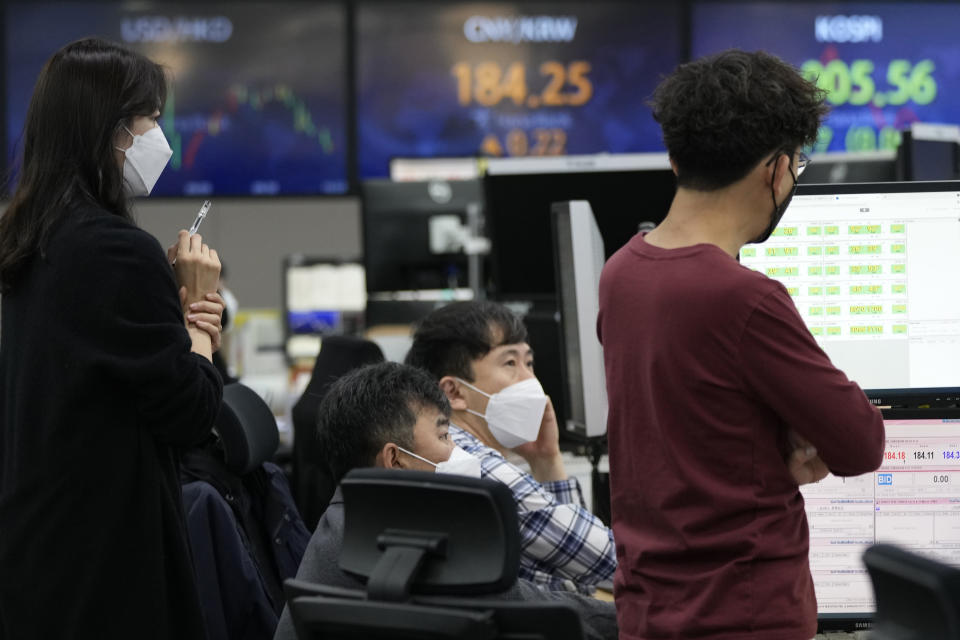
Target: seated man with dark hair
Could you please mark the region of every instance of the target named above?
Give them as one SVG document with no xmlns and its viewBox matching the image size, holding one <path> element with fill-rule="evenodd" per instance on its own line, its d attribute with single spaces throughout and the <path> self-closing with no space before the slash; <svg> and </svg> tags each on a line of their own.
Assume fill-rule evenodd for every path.
<svg viewBox="0 0 960 640">
<path fill-rule="evenodd" d="M 344 376 L 331 387 L 319 408 L 318 436 L 322 450 L 326 452 L 333 476 L 338 483 L 353 468 L 374 467 L 455 473 L 480 477 L 480 461 L 453 444 L 448 434 L 450 407 L 443 393 L 429 375 L 415 368 L 397 363 L 381 363 L 356 370 Z M 338 488 L 312 536 L 296 577 L 304 581 L 351 589 L 363 588 L 362 580 L 341 570 L 338 564 L 343 541 L 344 512 L 343 495 Z M 520 579 L 515 586 L 497 598 L 506 600 L 551 601 L 572 604 L 580 614 L 587 637 L 593 639 L 618 637 L 613 604 L 570 593 L 552 593 Z M 274 640 L 287 640 L 296 637 L 288 610 L 284 608 Z"/>
<path fill-rule="evenodd" d="M 592 592 L 596 584 L 612 580 L 617 563 L 612 531 L 585 507 L 578 481 L 567 476 L 559 448 L 559 430 L 554 410 L 534 374 L 532 350 L 527 343 L 527 331 L 519 317 L 501 304 L 490 302 L 464 302 L 448 305 L 429 314 L 418 326 L 406 362 L 432 374 L 452 406 L 451 437 L 455 443 L 482 461 L 482 477 L 501 482 L 511 489 L 518 505 L 522 548 L 520 576 L 550 589 Z M 529 474 L 505 459 L 509 451 L 518 454 L 530 465 Z"/>
</svg>

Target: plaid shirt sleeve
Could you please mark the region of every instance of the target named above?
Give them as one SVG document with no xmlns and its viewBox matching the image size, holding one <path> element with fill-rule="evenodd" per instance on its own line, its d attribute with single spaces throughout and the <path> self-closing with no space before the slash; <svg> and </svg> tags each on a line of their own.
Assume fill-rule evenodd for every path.
<svg viewBox="0 0 960 640">
<path fill-rule="evenodd" d="M 575 478 L 541 484 L 531 476 L 509 462 L 498 452 L 484 445 L 470 434 L 451 425 L 450 434 L 457 445 L 481 460 L 482 477 L 501 482 L 511 489 L 518 507 L 521 543 L 520 577 L 553 590 L 574 590 L 589 594 L 593 592 L 597 583 L 612 579 L 617 564 L 612 531 L 584 506 L 579 483 Z"/>
<path fill-rule="evenodd" d="M 557 503 L 566 504 L 574 504 L 582 507 L 587 508 L 579 481 L 576 477 L 571 477 L 565 480 L 545 482 L 540 484 L 544 489 L 553 495 Z"/>
</svg>

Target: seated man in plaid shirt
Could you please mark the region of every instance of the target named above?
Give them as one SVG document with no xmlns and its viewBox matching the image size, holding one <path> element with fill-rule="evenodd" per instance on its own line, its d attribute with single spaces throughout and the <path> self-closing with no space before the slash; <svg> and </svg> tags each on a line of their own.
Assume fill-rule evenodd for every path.
<svg viewBox="0 0 960 640">
<path fill-rule="evenodd" d="M 437 379 L 452 408 L 449 432 L 455 444 L 482 461 L 482 477 L 502 482 L 512 489 L 519 511 L 522 552 L 520 577 L 554 590 L 573 590 L 591 594 L 598 583 L 611 581 L 617 564 L 612 531 L 586 508 L 577 479 L 568 477 L 558 448 L 559 430 L 554 410 L 533 372 L 533 353 L 527 342 L 527 332 L 520 318 L 503 306 L 492 302 L 465 302 L 452 304 L 432 312 L 419 325 L 405 362 L 428 371 Z M 530 473 L 523 471 L 505 457 L 513 451 L 529 463 Z"/>
</svg>

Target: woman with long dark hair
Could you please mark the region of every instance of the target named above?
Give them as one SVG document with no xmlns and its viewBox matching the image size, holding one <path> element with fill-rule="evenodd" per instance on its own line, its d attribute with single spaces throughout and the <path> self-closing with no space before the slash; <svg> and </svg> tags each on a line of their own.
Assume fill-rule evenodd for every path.
<svg viewBox="0 0 960 640">
<path fill-rule="evenodd" d="M 66 46 L 53 55 L 40 73 L 28 111 L 22 141 L 23 155 L 17 187 L 0 223 L 0 288 L 2 295 L 0 361 L 0 638 L 203 638 L 205 634 L 192 569 L 177 476 L 177 451 L 206 437 L 220 405 L 223 384 L 210 359 L 219 342 L 222 300 L 215 294 L 220 265 L 216 253 L 184 230 L 166 255 L 155 239 L 131 221 L 130 196 L 148 195 L 171 154 L 156 120 L 165 102 L 166 81 L 162 68 L 141 55 L 102 40 L 85 39 Z"/>
</svg>

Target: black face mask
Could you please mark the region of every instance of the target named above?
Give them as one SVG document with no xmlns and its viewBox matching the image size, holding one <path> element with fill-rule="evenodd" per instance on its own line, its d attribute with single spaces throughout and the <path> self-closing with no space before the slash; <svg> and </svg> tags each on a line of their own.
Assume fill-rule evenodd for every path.
<svg viewBox="0 0 960 640">
<path fill-rule="evenodd" d="M 771 184 L 771 194 L 774 206 L 771 215 L 771 220 L 769 225 L 765 231 L 759 236 L 751 241 L 752 244 L 757 244 L 765 242 L 772 234 L 782 218 L 797 190 L 798 184 L 797 178 L 793 173 L 792 169 L 788 167 L 788 170 L 794 183 L 790 193 L 779 206 L 777 203 L 773 184 Z"/>
</svg>

